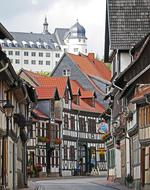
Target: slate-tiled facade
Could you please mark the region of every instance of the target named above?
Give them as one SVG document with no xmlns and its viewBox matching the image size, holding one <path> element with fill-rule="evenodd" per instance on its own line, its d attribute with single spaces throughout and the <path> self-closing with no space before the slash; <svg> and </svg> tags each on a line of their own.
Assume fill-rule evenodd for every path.
<svg viewBox="0 0 150 190">
<path fill-rule="evenodd" d="M 113 49 L 129 49 L 134 45 L 143 37 L 149 32 L 150 28 L 150 4 L 149 0 L 107 0 L 108 12 L 107 11 L 108 17 L 109 32 L 110 42 L 110 48 Z"/>
<path fill-rule="evenodd" d="M 86 90 L 95 91 L 96 93 L 98 102 L 102 103 L 105 107 L 107 103 L 105 102 L 104 101 L 104 97 L 106 93 L 106 89 L 109 83 L 109 81 L 104 80 L 96 80 L 96 78 L 92 78 L 97 76 L 89 76 L 89 73 L 86 72 L 86 68 L 84 72 L 84 68 L 82 64 L 82 69 L 81 67 L 77 61 L 76 62 L 70 58 L 69 54 L 64 54 L 63 58 L 60 61 L 57 67 L 55 67 L 54 72 L 53 70 L 52 76 L 63 76 L 63 70 L 70 70 L 70 74 L 69 78 L 72 80 L 77 80 Z M 110 77 L 109 72 L 106 72 L 105 74 L 108 78 Z M 102 74 L 103 72 L 103 67 L 101 70 Z M 86 61 L 85 63 L 85 67 L 87 67 L 86 64 Z M 86 56 L 87 61 L 88 62 L 88 60 Z M 97 72 L 101 73 L 98 71 L 97 71 Z M 90 63 L 87 63 L 88 64 Z"/>
</svg>

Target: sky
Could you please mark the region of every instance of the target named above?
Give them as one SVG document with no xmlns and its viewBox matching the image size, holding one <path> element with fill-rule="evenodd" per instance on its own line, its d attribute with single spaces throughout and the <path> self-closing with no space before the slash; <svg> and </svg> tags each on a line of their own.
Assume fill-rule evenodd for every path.
<svg viewBox="0 0 150 190">
<path fill-rule="evenodd" d="M 0 13 L 1 23 L 6 27 L 8 31 L 13 32 L 32 32 L 39 33 L 43 31 L 43 22 L 46 15 L 48 21 L 49 27 L 49 32 L 52 33 L 54 32 L 55 28 L 69 28 L 74 25 L 77 19 L 81 25 L 85 28 L 86 32 L 86 36 L 88 39 L 87 44 L 88 42 L 88 51 L 93 52 L 99 56 L 99 58 L 103 58 L 104 46 L 105 19 L 105 8 L 106 0 L 4 0 L 0 9 Z"/>
</svg>

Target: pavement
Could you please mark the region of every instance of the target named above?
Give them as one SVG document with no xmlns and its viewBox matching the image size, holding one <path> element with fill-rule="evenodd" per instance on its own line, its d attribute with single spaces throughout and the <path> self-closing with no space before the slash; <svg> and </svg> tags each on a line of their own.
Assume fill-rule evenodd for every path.
<svg viewBox="0 0 150 190">
<path fill-rule="evenodd" d="M 133 188 L 129 188 L 124 185 L 121 184 L 116 182 L 116 183 L 108 181 L 107 180 L 106 178 L 99 176 L 88 176 L 89 177 L 95 177 L 93 178 L 97 177 L 97 179 L 98 180 L 94 181 L 94 183 L 102 185 L 106 187 L 110 187 L 115 190 L 115 189 L 118 190 L 133 190 Z M 28 188 L 22 188 L 19 190 L 38 190 L 38 188 L 34 187 L 36 181 L 48 180 L 61 179 L 66 179 L 81 178 L 85 178 L 83 177 L 87 178 L 87 176 L 70 176 L 72 177 L 49 177 L 33 178 L 29 179 L 28 186 Z M 99 180 L 98 178 L 103 178 L 103 180 Z"/>
</svg>

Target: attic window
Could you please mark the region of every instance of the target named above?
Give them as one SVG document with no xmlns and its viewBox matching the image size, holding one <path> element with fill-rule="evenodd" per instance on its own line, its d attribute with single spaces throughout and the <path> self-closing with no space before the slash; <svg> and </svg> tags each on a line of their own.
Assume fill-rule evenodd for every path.
<svg viewBox="0 0 150 190">
<path fill-rule="evenodd" d="M 65 102 L 67 105 L 69 103 L 68 90 L 66 90 L 65 93 L 65 98 L 64 96 Z"/>
<path fill-rule="evenodd" d="M 71 71 L 69 69 L 65 69 L 64 71 L 63 69 L 63 76 L 70 76 L 71 75 Z"/>
</svg>

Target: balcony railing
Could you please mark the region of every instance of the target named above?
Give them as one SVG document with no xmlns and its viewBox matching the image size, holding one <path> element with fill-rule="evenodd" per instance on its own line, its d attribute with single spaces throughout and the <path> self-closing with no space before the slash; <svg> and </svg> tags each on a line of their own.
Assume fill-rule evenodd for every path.
<svg viewBox="0 0 150 190">
<path fill-rule="evenodd" d="M 98 165 L 98 167 L 100 171 L 106 171 L 107 169 L 107 162 L 105 161 L 101 162 L 99 162 Z"/>
</svg>

